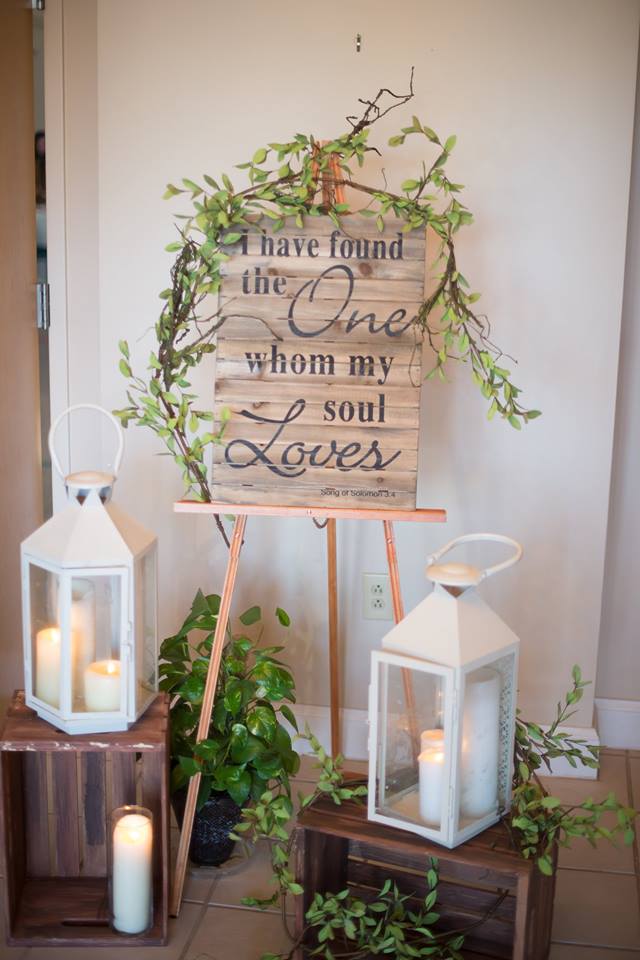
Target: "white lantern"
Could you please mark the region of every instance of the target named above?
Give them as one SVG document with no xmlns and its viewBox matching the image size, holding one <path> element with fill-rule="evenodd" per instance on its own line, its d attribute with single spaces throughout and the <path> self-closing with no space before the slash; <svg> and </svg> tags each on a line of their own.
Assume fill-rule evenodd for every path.
<svg viewBox="0 0 640 960">
<path fill-rule="evenodd" d="M 114 416 L 92 404 L 79 404 L 64 412 L 52 426 L 48 439 L 53 464 L 64 480 L 70 503 L 25 540 L 21 545 L 22 565 L 23 623 L 26 703 L 44 719 L 70 734 L 126 730 L 143 712 L 157 694 L 156 567 L 156 537 L 109 501 L 122 456 L 123 434 Z M 96 409 L 109 418 L 118 434 L 118 448 L 114 463 L 114 475 L 89 470 L 64 476 L 54 448 L 55 433 L 63 418 L 75 409 Z"/>
<path fill-rule="evenodd" d="M 427 577 L 435 583 L 433 591 L 383 638 L 383 650 L 373 652 L 369 710 L 370 739 L 368 819 L 413 832 L 451 848 L 460 844 L 497 821 L 510 808 L 519 639 L 479 596 L 475 588 L 483 579 L 519 561 L 523 548 L 506 536 L 479 534 L 456 538 L 428 559 Z M 512 545 L 516 553 L 504 562 L 483 570 L 467 564 L 436 562 L 457 544 L 489 540 Z"/>
</svg>

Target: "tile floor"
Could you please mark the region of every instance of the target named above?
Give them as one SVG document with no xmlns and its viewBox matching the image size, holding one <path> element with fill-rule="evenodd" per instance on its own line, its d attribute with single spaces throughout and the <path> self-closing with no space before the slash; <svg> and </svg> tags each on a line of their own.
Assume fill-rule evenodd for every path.
<svg viewBox="0 0 640 960">
<path fill-rule="evenodd" d="M 288 941 L 279 911 L 272 910 L 265 913 L 242 907 L 241 897 L 265 895 L 269 889 L 270 866 L 267 849 L 258 848 L 250 859 L 240 858 L 221 869 L 191 869 L 186 882 L 184 903 L 179 918 L 171 921 L 170 944 L 164 948 L 122 949 L 116 953 L 102 949 L 11 949 L 0 947 L 0 960 L 101 960 L 115 955 L 120 960 L 258 960 L 263 952 L 287 949 Z M 571 851 L 562 850 L 560 857 L 552 945 L 550 960 L 640 960 L 640 850 L 637 844 L 632 848 L 614 848 L 607 845 L 594 850 L 586 843 L 575 844 Z M 553 778 L 553 792 L 566 801 L 578 801 L 589 796 L 600 797 L 613 790 L 630 804 L 640 808 L 640 752 L 604 750 L 599 782 Z M 313 767 L 304 757 L 299 779 L 304 792 L 313 780 Z M 349 769 L 362 769 L 364 765 L 350 762 Z"/>
</svg>

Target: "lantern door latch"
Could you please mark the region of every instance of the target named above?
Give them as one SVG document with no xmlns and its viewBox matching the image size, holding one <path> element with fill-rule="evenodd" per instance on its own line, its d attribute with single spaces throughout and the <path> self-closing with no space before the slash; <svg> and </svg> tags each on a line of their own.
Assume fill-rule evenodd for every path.
<svg viewBox="0 0 640 960">
<path fill-rule="evenodd" d="M 38 330 L 47 331 L 50 327 L 50 291 L 49 284 L 45 282 L 38 282 L 36 285 L 36 325 Z"/>
</svg>

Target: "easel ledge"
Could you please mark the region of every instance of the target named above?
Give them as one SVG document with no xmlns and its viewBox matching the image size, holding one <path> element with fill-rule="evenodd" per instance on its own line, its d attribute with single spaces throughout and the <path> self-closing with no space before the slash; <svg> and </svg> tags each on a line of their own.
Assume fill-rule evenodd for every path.
<svg viewBox="0 0 640 960">
<path fill-rule="evenodd" d="M 174 513 L 262 516 L 278 517 L 282 516 L 339 519 L 373 519 L 387 521 L 399 521 L 437 523 L 444 523 L 447 519 L 446 510 L 437 508 L 427 509 L 348 508 L 272 505 L 238 504 L 215 501 L 208 502 L 184 500 L 174 502 Z"/>
</svg>

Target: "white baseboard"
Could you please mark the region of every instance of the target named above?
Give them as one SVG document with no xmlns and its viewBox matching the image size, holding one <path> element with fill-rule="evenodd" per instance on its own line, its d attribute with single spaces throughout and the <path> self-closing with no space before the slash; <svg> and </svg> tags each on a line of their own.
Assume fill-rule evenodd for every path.
<svg viewBox="0 0 640 960">
<path fill-rule="evenodd" d="M 368 760 L 368 731 L 367 712 L 363 710 L 343 708 L 341 712 L 342 752 L 346 758 L 354 760 Z M 330 752 L 330 712 L 328 707 L 297 704 L 294 709 L 301 733 L 306 723 L 326 750 Z M 566 760 L 559 759 L 553 762 L 550 776 L 570 777 L 584 779 L 597 779 L 597 770 L 579 766 L 573 769 Z M 600 741 L 594 728 L 568 728 L 562 728 L 594 745 L 599 745 Z M 300 753 L 310 753 L 308 744 L 299 740 L 296 746 Z"/>
<path fill-rule="evenodd" d="M 640 750 L 640 701 L 610 699 L 604 698 L 595 698 L 597 725 L 602 745 L 614 748 Z"/>
</svg>

